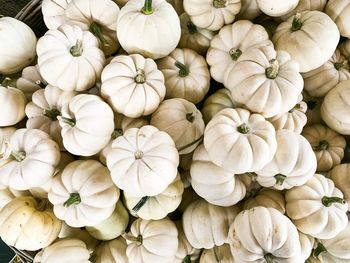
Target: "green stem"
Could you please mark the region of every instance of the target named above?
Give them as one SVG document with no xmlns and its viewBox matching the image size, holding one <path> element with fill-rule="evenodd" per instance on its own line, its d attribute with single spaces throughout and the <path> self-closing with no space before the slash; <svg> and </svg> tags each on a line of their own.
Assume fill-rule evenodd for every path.
<svg viewBox="0 0 350 263">
<path fill-rule="evenodd" d="M 225 8 L 226 6 L 226 0 L 214 0 L 213 2 L 213 6 L 216 8 Z"/>
<path fill-rule="evenodd" d="M 77 57 L 81 56 L 83 52 L 82 40 L 81 42 L 81 40 L 77 40 L 75 45 L 71 47 L 70 52 L 72 56 Z"/>
<path fill-rule="evenodd" d="M 72 205 L 76 205 L 80 203 L 81 201 L 81 199 L 79 193 L 71 193 L 69 198 L 64 202 L 64 206 L 67 207 L 71 206 Z"/>
<path fill-rule="evenodd" d="M 111 137 L 113 140 L 123 135 L 123 130 L 121 129 L 118 129 L 114 130 L 111 136 Z"/>
<path fill-rule="evenodd" d="M 243 134 L 247 134 L 249 131 L 250 130 L 247 124 L 244 123 L 242 124 L 241 125 L 237 127 L 238 132 L 242 133 Z"/>
<path fill-rule="evenodd" d="M 22 162 L 26 157 L 26 152 L 22 151 L 13 151 L 12 150 L 11 155 L 17 162 Z"/>
<path fill-rule="evenodd" d="M 195 121 L 195 117 L 193 113 L 194 112 L 191 112 L 186 114 L 186 118 L 189 122 L 193 123 L 194 119 Z"/>
<path fill-rule="evenodd" d="M 301 15 L 302 14 L 298 13 L 294 16 L 292 23 L 291 31 L 295 32 L 296 31 L 300 30 L 303 24 L 302 23 L 300 20 Z"/>
<path fill-rule="evenodd" d="M 229 52 L 229 56 L 230 55 L 232 60 L 237 61 L 242 54 L 242 51 L 238 48 L 231 48 Z"/>
<path fill-rule="evenodd" d="M 267 263 L 273 263 L 273 255 L 269 253 L 264 255 L 264 259 L 265 259 Z"/>
<path fill-rule="evenodd" d="M 34 83 L 36 83 L 36 85 L 41 86 L 39 87 L 43 89 L 46 88 L 46 85 L 40 80 L 38 80 Z"/>
<path fill-rule="evenodd" d="M 146 197 L 142 197 L 139 201 L 132 209 L 133 212 L 137 214 L 139 211 L 145 204 L 149 199 L 151 197 L 147 196 L 144 196 Z"/>
<path fill-rule="evenodd" d="M 42 212 L 45 211 L 49 204 L 50 204 L 48 199 L 43 199 L 41 200 L 40 200 L 36 208 L 37 210 Z"/>
<path fill-rule="evenodd" d="M 194 25 L 192 21 L 188 21 L 187 26 L 188 32 L 191 34 L 196 34 L 198 31 L 197 27 Z"/>
<path fill-rule="evenodd" d="M 52 109 L 45 109 L 44 112 L 44 116 L 45 116 L 49 118 L 53 121 L 56 121 L 58 116 L 61 114 L 60 111 L 54 108 Z"/>
<path fill-rule="evenodd" d="M 122 237 L 128 241 L 135 242 L 139 244 L 137 245 L 142 245 L 143 241 L 142 235 L 140 235 L 137 237 L 134 236 L 130 234 L 125 233 L 121 235 L 123 236 Z"/>
<path fill-rule="evenodd" d="M 284 182 L 287 177 L 286 176 L 281 174 L 278 174 L 274 176 L 275 180 L 276 180 L 276 184 L 282 186 Z"/>
<path fill-rule="evenodd" d="M 316 258 L 318 258 L 321 253 L 327 252 L 327 249 L 319 242 L 316 248 L 317 249 L 314 249 L 313 253 L 313 257 Z"/>
<path fill-rule="evenodd" d="M 267 68 L 265 72 L 267 78 L 271 79 L 275 79 L 278 75 L 279 71 L 279 67 L 278 62 L 276 59 L 272 59 L 270 62 L 270 67 Z"/>
<path fill-rule="evenodd" d="M 107 40 L 105 38 L 102 33 L 101 28 L 96 22 L 92 22 L 89 27 L 90 31 L 91 32 L 100 40 L 103 46 L 109 46 L 109 44 Z"/>
<path fill-rule="evenodd" d="M 328 146 L 329 148 L 329 143 L 327 141 L 323 140 L 321 140 L 317 146 L 313 146 L 313 150 L 316 151 L 322 151 L 327 150 Z"/>
<path fill-rule="evenodd" d="M 176 60 L 175 65 L 179 70 L 179 76 L 182 77 L 186 77 L 188 76 L 190 72 L 189 73 L 189 68 L 185 65 L 182 63 L 178 61 L 177 62 Z"/>
<path fill-rule="evenodd" d="M 148 15 L 152 14 L 153 13 L 152 4 L 152 0 L 145 0 L 144 6 L 143 7 L 141 11 L 143 14 Z"/>
<path fill-rule="evenodd" d="M 141 84 L 145 83 L 146 79 L 145 77 L 145 73 L 142 69 L 138 69 L 140 70 L 137 70 L 137 74 L 134 79 L 137 84 Z"/>
<path fill-rule="evenodd" d="M 348 65 L 348 61 L 345 59 L 344 61 L 340 62 L 334 63 L 334 66 L 336 70 L 339 70 L 346 67 Z"/>
<path fill-rule="evenodd" d="M 57 116 L 57 120 L 62 121 L 67 124 L 71 126 L 72 127 L 74 127 L 76 124 L 76 120 L 74 119 L 68 118 L 61 116 Z"/>
<path fill-rule="evenodd" d="M 7 86 L 3 84 L 4 81 L 7 77 L 5 75 L 1 74 L 0 75 L 0 81 L 1 85 L 4 85 L 5 88 Z"/>
<path fill-rule="evenodd" d="M 191 263 L 191 260 L 190 255 L 185 255 L 187 256 L 183 259 L 182 263 Z"/>
<path fill-rule="evenodd" d="M 326 207 L 330 207 L 333 203 L 337 203 L 344 204 L 346 203 L 344 199 L 337 197 L 332 197 L 324 196 L 321 200 L 323 205 Z"/>
</svg>

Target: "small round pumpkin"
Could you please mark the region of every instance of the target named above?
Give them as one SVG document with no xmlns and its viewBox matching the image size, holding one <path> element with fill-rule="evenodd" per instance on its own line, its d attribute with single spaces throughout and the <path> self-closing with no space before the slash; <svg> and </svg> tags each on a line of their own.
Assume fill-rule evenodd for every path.
<svg viewBox="0 0 350 263">
<path fill-rule="evenodd" d="M 43 17 L 45 24 L 48 29 L 56 29 L 60 26 L 66 22 L 64 13 L 68 5 L 72 0 L 43 0 L 41 7 L 42 9 Z"/>
<path fill-rule="evenodd" d="M 286 212 L 284 196 L 282 192 L 280 191 L 275 190 L 267 188 L 263 188 L 262 190 L 258 192 L 255 196 L 251 197 L 244 202 L 243 206 L 243 210 L 247 210 L 252 208 L 255 207 L 261 206 L 274 208 L 279 211 L 283 214 Z"/>
<path fill-rule="evenodd" d="M 1 107 L 0 116 L 0 127 L 10 126 L 19 123 L 25 116 L 25 107 L 27 102 L 26 98 L 24 94 L 21 90 L 15 88 L 9 87 L 5 87 L 0 84 L 0 103 Z"/>
<path fill-rule="evenodd" d="M 256 0 L 258 6 L 261 11 L 269 16 L 275 17 L 279 17 L 284 15 L 288 13 L 294 9 L 298 4 L 300 0 L 287 0 L 283 1 L 265 0 Z"/>
</svg>

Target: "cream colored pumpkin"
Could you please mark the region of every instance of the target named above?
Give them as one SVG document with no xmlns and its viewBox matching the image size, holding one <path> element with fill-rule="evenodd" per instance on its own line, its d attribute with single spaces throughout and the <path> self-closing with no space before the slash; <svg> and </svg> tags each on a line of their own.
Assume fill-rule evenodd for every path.
<svg viewBox="0 0 350 263">
<path fill-rule="evenodd" d="M 335 22 L 340 32 L 341 36 L 349 38 L 350 36 L 350 26 L 348 22 L 350 18 L 350 1 L 348 0 L 329 0 L 327 4 L 325 9 L 325 13 Z"/>
<path fill-rule="evenodd" d="M 118 16 L 117 25 L 117 37 L 122 47 L 127 53 L 132 54 L 136 53 L 154 59 L 158 59 L 167 56 L 175 49 L 179 42 L 181 34 L 180 20 L 174 8 L 169 3 L 164 0 L 129 0 L 127 4 L 122 8 Z"/>
<path fill-rule="evenodd" d="M 185 48 L 186 49 L 176 49 L 168 56 L 157 61 L 158 68 L 164 74 L 166 90 L 166 98 L 182 98 L 195 104 L 203 100 L 209 89 L 210 83 L 210 73 L 205 59 L 193 50 Z"/>
<path fill-rule="evenodd" d="M 128 233 L 122 236 L 126 239 L 127 245 L 126 254 L 128 258 L 129 262 L 133 262 L 144 263 L 153 262 L 172 263 L 178 248 L 178 232 L 175 224 L 169 219 L 165 218 L 160 220 L 148 220 L 138 219 L 133 222 Z"/>
<path fill-rule="evenodd" d="M 111 106 L 115 111 L 131 118 L 136 118 L 142 116 L 148 115 L 154 112 L 164 98 L 166 92 L 166 88 L 164 84 L 164 77 L 161 71 L 157 69 L 157 65 L 152 59 L 144 57 L 138 54 L 116 56 L 104 69 L 101 78 L 102 82 L 101 91 L 101 95 Z"/>
<path fill-rule="evenodd" d="M 167 133 L 171 136 L 174 141 L 179 154 L 186 154 L 191 152 L 198 146 L 201 141 L 205 126 L 201 113 L 193 103 L 181 98 L 177 98 L 173 99 L 164 100 L 152 115 L 150 124 Z"/>
<path fill-rule="evenodd" d="M 208 203 L 202 198 L 191 203 L 184 211 L 182 221 L 184 232 L 189 243 L 195 248 L 201 249 L 202 248 L 209 249 L 215 246 L 220 246 L 226 243 L 229 228 L 235 219 L 236 215 L 240 212 L 239 208 L 235 206 L 225 207 L 216 206 Z"/>
<path fill-rule="evenodd" d="M 255 18 L 261 14 L 261 11 L 258 6 L 257 0 L 241 0 L 241 8 L 239 13 L 236 17 L 236 20 L 242 20 L 246 19 L 247 20 L 251 20 Z"/>
<path fill-rule="evenodd" d="M 21 90 L 15 88 L 9 87 L 5 87 L 0 85 L 0 103 L 1 107 L 0 116 L 0 127 L 10 126 L 16 124 L 22 120 L 25 116 L 26 98 L 24 94 Z"/>
<path fill-rule="evenodd" d="M 304 89 L 303 94 L 303 100 L 307 105 L 306 118 L 307 116 L 307 127 L 308 125 L 324 123 L 321 116 L 321 107 L 323 102 L 323 98 L 318 98 L 310 96 Z"/>
<path fill-rule="evenodd" d="M 35 129 L 20 129 L 15 131 L 6 145 L 5 150 L 0 161 L 0 179 L 1 183 L 16 190 L 27 190 L 32 187 L 38 187 L 49 181 L 54 174 L 56 167 L 59 163 L 60 159 L 60 153 L 58 145 L 51 139 L 49 135 L 42 131 Z"/>
<path fill-rule="evenodd" d="M 26 191 L 19 191 L 8 187 L 4 187 L 4 189 L 1 185 L 0 194 L 0 211 L 5 206 L 12 200 L 17 197 L 22 196 L 30 196 L 30 192 L 25 190 Z"/>
<path fill-rule="evenodd" d="M 83 91 L 92 87 L 100 77 L 105 61 L 104 53 L 98 48 L 99 44 L 97 38 L 91 33 L 83 30 L 77 26 L 64 24 L 57 29 L 52 29 L 46 32 L 44 36 L 40 38 L 37 45 L 38 63 L 40 74 L 48 83 L 63 90 L 70 91 Z"/>
<path fill-rule="evenodd" d="M 300 0 L 286 0 L 282 1 L 268 0 L 256 0 L 258 6 L 261 11 L 269 16 L 275 17 L 279 17 L 284 15 L 292 11 L 298 5 L 299 1 Z"/>
<path fill-rule="evenodd" d="M 303 132 L 303 136 L 308 140 L 312 147 L 316 157 L 317 161 L 317 172 L 327 172 L 340 163 L 344 156 L 344 151 L 346 146 L 346 142 L 344 137 L 334 131 L 323 125 L 319 124 L 316 124 L 305 128 Z"/>
<path fill-rule="evenodd" d="M 66 22 L 67 23 L 79 26 L 85 31 L 89 31 L 93 33 L 99 40 L 101 49 L 104 51 L 105 55 L 110 55 L 116 52 L 119 47 L 119 44 L 115 35 L 116 35 L 117 20 L 119 11 L 120 10 L 117 4 L 110 0 L 72 0 L 68 5 L 64 13 Z"/>
<path fill-rule="evenodd" d="M 290 262 L 301 263 L 300 259 L 301 249 L 299 241 L 298 231 L 291 221 L 277 210 L 273 208 L 267 208 L 259 206 L 248 210 L 245 210 L 238 214 L 234 222 L 229 229 L 228 239 L 235 261 L 242 262 L 251 262 L 255 259 L 255 262 Z"/>
<path fill-rule="evenodd" d="M 177 174 L 177 167 L 179 163 L 179 156 L 174 143 L 170 136 L 165 132 L 159 130 L 153 126 L 148 125 L 140 128 L 132 128 L 127 130 L 124 135 L 117 138 L 113 142 L 111 151 L 107 155 L 107 165 L 112 177 L 114 183 L 121 189 L 133 196 L 143 197 L 144 196 L 154 196 L 159 194 L 164 191 L 175 178 Z"/>
<path fill-rule="evenodd" d="M 50 135 L 53 140 L 55 140 L 62 150 L 64 150 L 62 138 L 61 133 L 61 127 L 57 118 L 57 117 L 61 115 L 61 112 L 63 105 L 69 103 L 72 98 L 78 93 L 70 91 L 64 91 L 60 89 L 50 85 L 49 85 L 44 89 L 40 89 L 34 92 L 32 97 L 32 101 L 27 104 L 25 109 L 26 115 L 28 118 L 26 125 L 28 129 L 39 129 L 45 132 Z"/>
<path fill-rule="evenodd" d="M 108 169 L 98 162 L 93 160 L 80 161 L 80 160 L 71 163 L 58 175 L 55 178 L 48 196 L 49 200 L 54 206 L 54 213 L 59 219 L 63 220 L 70 226 L 74 227 L 93 226 L 98 224 L 109 217 L 113 213 L 117 201 L 119 197 L 119 190 L 112 182 Z"/>
<path fill-rule="evenodd" d="M 15 133 L 16 129 L 15 127 L 3 127 L 5 128 L 0 128 L 0 155 L 3 154 L 3 150 L 4 151 L 6 146 L 6 142 L 8 142 L 13 134 Z"/>
<path fill-rule="evenodd" d="M 344 196 L 344 198 L 349 205 L 350 203 L 350 172 L 350 164 L 344 163 L 345 164 L 340 164 L 334 167 L 329 173 L 329 177 L 334 183 L 336 187 L 340 189 Z"/>
<path fill-rule="evenodd" d="M 127 191 L 123 191 L 124 197 L 124 202 L 131 215 L 147 220 L 158 220 L 166 217 L 170 213 L 174 211 L 179 205 L 181 201 L 184 189 L 183 184 L 179 175 L 179 173 L 174 181 L 162 192 L 156 196 L 148 197 L 149 196 L 141 197 L 137 197 L 129 195 Z"/>
<path fill-rule="evenodd" d="M 338 84 L 343 81 L 350 79 L 350 70 L 349 66 L 348 61 L 341 53 L 338 48 L 331 58 L 324 64 L 320 67 L 316 69 L 309 72 L 303 74 L 304 82 L 305 86 L 304 87 L 307 92 L 312 96 L 317 97 L 323 97 Z M 349 8 L 350 11 L 350 5 Z"/>
<path fill-rule="evenodd" d="M 208 48 L 209 48 L 211 39 L 214 37 L 214 31 L 197 27 L 193 23 L 190 19 L 187 13 L 183 13 L 180 17 L 181 31 L 181 37 L 180 41 L 178 45 L 179 48 L 187 48 L 192 49 L 201 55 L 205 55 Z"/>
<path fill-rule="evenodd" d="M 315 244 L 315 240 L 314 238 L 299 231 L 298 230 L 300 244 L 301 246 L 301 256 L 302 260 L 306 261 L 308 259 L 312 252 L 313 248 Z"/>
<path fill-rule="evenodd" d="M 31 101 L 32 100 L 32 96 L 34 92 L 42 88 L 45 88 L 47 84 L 45 80 L 42 78 L 40 74 L 38 65 L 34 65 L 36 66 L 29 66 L 23 69 L 21 77 L 17 79 L 16 83 L 16 87 L 21 90 L 22 90 L 25 95 L 27 99 L 27 101 Z"/>
<path fill-rule="evenodd" d="M 257 180 L 259 184 L 265 187 L 272 187 L 279 190 L 285 189 L 289 189 L 293 187 L 302 185 L 308 181 L 313 176 L 316 171 L 317 161 L 310 144 L 303 136 L 288 130 L 279 130 L 276 132 L 277 150 L 273 160 L 260 170 L 256 172 L 258 176 Z"/>
<path fill-rule="evenodd" d="M 299 66 L 297 62 L 291 58 L 287 52 L 281 51 L 275 51 L 273 47 L 267 46 L 245 52 L 236 63 L 233 67 L 226 71 L 227 75 L 224 81 L 224 86 L 230 90 L 233 100 L 243 105 L 251 111 L 262 115 L 267 118 L 282 114 L 293 108 L 298 101 L 298 98 L 303 89 L 303 79 L 299 71 Z"/>
<path fill-rule="evenodd" d="M 235 16 L 239 13 L 241 6 L 241 0 L 228 0 L 230 1 L 222 0 L 184 0 L 183 4 L 185 12 L 189 15 L 192 22 L 197 26 L 201 28 L 205 28 L 214 31 L 219 30 L 226 24 L 231 24 L 235 20 Z"/>
<path fill-rule="evenodd" d="M 325 97 L 321 107 L 321 115 L 323 120 L 327 125 L 329 127 L 335 131 L 341 134 L 346 135 L 350 135 L 350 120 L 349 116 L 350 108 L 350 80 L 348 80 L 340 83 L 328 93 Z"/>
<path fill-rule="evenodd" d="M 343 199 L 343 194 L 339 189 L 335 187 L 333 182 L 329 179 L 319 174 L 315 174 L 305 185 L 295 187 L 286 191 L 285 199 L 286 201 L 287 215 L 293 222 L 299 231 L 319 239 L 329 239 L 334 237 L 342 231 L 344 230 L 348 222 L 346 212 L 348 209 L 348 204 Z"/>
<path fill-rule="evenodd" d="M 56 29 L 60 26 L 66 22 L 64 13 L 68 5 L 72 0 L 43 0 L 41 7 L 42 9 L 43 17 L 45 24 L 48 29 Z"/>
<path fill-rule="evenodd" d="M 191 184 L 196 193 L 210 203 L 215 205 L 224 206 L 231 206 L 237 203 L 245 197 L 246 192 L 246 188 L 239 178 L 232 173 L 218 166 L 212 162 L 203 144 L 198 146 L 193 155 L 193 159 L 190 172 L 191 172 Z"/>
<path fill-rule="evenodd" d="M 61 116 L 58 117 L 59 123 L 62 129 L 61 133 L 63 140 L 63 144 L 66 150 L 75 155 L 88 156 L 94 155 L 103 149 L 109 142 L 114 129 L 114 117 L 112 109 L 99 97 L 94 95 L 80 94 L 71 99 L 69 103 L 62 105 L 61 111 Z"/>
<path fill-rule="evenodd" d="M 229 25 L 224 26 L 212 40 L 208 49 L 206 59 L 210 67 L 211 77 L 222 84 L 227 77 L 227 71 L 239 60 L 240 56 L 250 49 L 262 46 L 272 46 L 272 42 L 270 40 L 267 32 L 264 27 L 254 24 L 247 20 L 241 20 Z"/>
<path fill-rule="evenodd" d="M 252 114 L 247 110 L 239 108 L 233 109 L 228 109 L 223 110 L 216 114 L 206 127 L 204 135 L 204 145 L 213 163 L 233 173 L 253 172 L 261 169 L 272 160 L 277 148 L 276 135 L 275 129 L 271 123 L 265 120 L 263 116 L 259 114 Z"/>
<path fill-rule="evenodd" d="M 51 244 L 56 239 L 61 228 L 61 221 L 57 219 L 47 201 L 48 200 L 36 201 L 33 197 L 27 196 L 23 196 L 15 198 L 6 205 L 0 212 L 0 235 L 2 240 L 8 245 L 22 250 L 35 251 Z"/>
<path fill-rule="evenodd" d="M 244 202 L 243 206 L 243 210 L 247 210 L 252 208 L 255 207 L 261 206 L 269 208 L 274 208 L 279 211 L 283 214 L 286 212 L 284 196 L 282 192 L 280 191 L 275 190 L 266 188 L 263 188 L 262 190 L 258 192 L 255 196 L 251 197 Z"/>
<path fill-rule="evenodd" d="M 293 15 L 305 11 L 314 11 L 312 10 L 319 11 L 323 11 L 325 6 L 326 6 L 327 0 L 299 0 L 299 2 L 297 6 L 292 11 L 281 17 L 283 19 L 281 20 L 286 20 Z"/>
<path fill-rule="evenodd" d="M 35 58 L 36 54 L 35 49 L 37 42 L 36 36 L 35 35 L 31 28 L 24 23 L 18 20 L 11 17 L 6 17 L 2 16 L 0 19 L 0 58 L 1 56 L 0 65 L 0 74 L 13 74 L 21 71 L 25 67 L 29 65 Z"/>
<path fill-rule="evenodd" d="M 276 49 L 279 50 L 284 50 L 288 52 L 292 58 L 298 62 L 300 66 L 300 72 L 304 73 L 315 69 L 327 62 L 335 51 L 339 41 L 340 36 L 339 31 L 336 25 L 326 14 L 319 11 L 305 11 L 290 17 L 287 21 L 280 24 L 277 29 L 272 39 Z"/>
<path fill-rule="evenodd" d="M 200 258 L 199 263 L 231 263 L 235 262 L 234 258 L 231 252 L 229 244 L 224 244 L 220 246 L 216 246 L 210 249 L 204 249 L 202 253 Z"/>
<path fill-rule="evenodd" d="M 92 256 L 93 260 L 93 263 L 129 263 L 128 259 L 126 255 L 126 251 L 127 245 L 125 239 L 121 237 L 118 238 L 107 242 L 105 242 L 101 243 L 94 252 Z"/>
</svg>

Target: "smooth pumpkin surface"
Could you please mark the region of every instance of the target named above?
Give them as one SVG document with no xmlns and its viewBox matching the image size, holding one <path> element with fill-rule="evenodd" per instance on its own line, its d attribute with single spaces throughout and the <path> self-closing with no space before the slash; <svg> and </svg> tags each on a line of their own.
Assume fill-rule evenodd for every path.
<svg viewBox="0 0 350 263">
<path fill-rule="evenodd" d="M 24 94 L 21 90 L 15 88 L 9 87 L 5 87 L 0 85 L 0 102 L 1 106 L 0 119 L 0 127 L 10 126 L 19 123 L 25 116 L 25 107 L 27 102 L 26 98 Z"/>
</svg>

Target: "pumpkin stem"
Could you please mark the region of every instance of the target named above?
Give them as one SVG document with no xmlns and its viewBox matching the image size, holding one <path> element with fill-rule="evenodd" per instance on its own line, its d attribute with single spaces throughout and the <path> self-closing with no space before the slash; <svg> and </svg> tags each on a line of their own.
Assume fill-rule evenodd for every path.
<svg viewBox="0 0 350 263">
<path fill-rule="evenodd" d="M 284 182 L 287 177 L 286 176 L 281 174 L 278 174 L 274 176 L 275 180 L 276 180 L 276 184 L 282 186 Z"/>
<path fill-rule="evenodd" d="M 145 83 L 146 80 L 144 70 L 140 69 L 138 71 L 137 69 L 137 74 L 134 79 L 137 84 L 141 84 Z"/>
<path fill-rule="evenodd" d="M 218 252 L 218 248 L 219 247 L 215 246 L 213 248 L 214 255 L 217 262 L 221 262 L 221 256 L 219 250 Z"/>
<path fill-rule="evenodd" d="M 195 117 L 193 113 L 194 112 L 191 112 L 186 114 L 186 118 L 189 122 L 193 123 L 194 119 L 195 121 Z"/>
<path fill-rule="evenodd" d="M 41 80 L 37 80 L 35 83 L 39 86 L 41 86 L 39 87 L 43 89 L 47 87 L 46 86 Z"/>
<path fill-rule="evenodd" d="M 269 253 L 264 255 L 264 259 L 265 259 L 267 263 L 273 263 L 273 255 Z"/>
<path fill-rule="evenodd" d="M 229 56 L 230 55 L 232 60 L 237 61 L 242 54 L 242 51 L 238 48 L 231 48 L 229 52 Z"/>
<path fill-rule="evenodd" d="M 81 40 L 77 40 L 75 45 L 71 47 L 70 52 L 73 55 L 71 56 L 77 57 L 82 55 L 83 51 L 83 47 L 82 42 Z"/>
<path fill-rule="evenodd" d="M 142 245 L 143 241 L 142 235 L 139 235 L 136 237 L 130 234 L 125 233 L 121 235 L 123 236 L 122 237 L 128 241 L 135 242 L 139 244 L 137 245 Z"/>
<path fill-rule="evenodd" d="M 204 136 L 203 135 L 201 136 L 197 139 L 190 143 L 178 149 L 179 153 L 180 152 L 185 149 L 190 147 L 195 144 L 201 141 L 202 140 Z"/>
<path fill-rule="evenodd" d="M 44 112 L 44 116 L 45 116 L 49 118 L 53 121 L 56 121 L 58 116 L 61 114 L 60 111 L 54 108 L 52 109 L 45 109 Z"/>
<path fill-rule="evenodd" d="M 177 62 L 176 60 L 175 65 L 179 70 L 179 76 L 182 77 L 186 77 L 188 76 L 190 72 L 189 73 L 189 68 L 185 65 L 182 63 L 178 61 Z"/>
<path fill-rule="evenodd" d="M 6 89 L 6 85 L 3 84 L 3 83 L 7 77 L 5 75 L 1 74 L 0 75 L 0 81 L 1 85 L 3 85 Z"/>
<path fill-rule="evenodd" d="M 302 23 L 300 20 L 301 16 L 301 13 L 297 13 L 294 17 L 292 23 L 291 31 L 294 31 L 292 32 L 300 30 L 303 24 Z"/>
<path fill-rule="evenodd" d="M 348 60 L 344 59 L 346 60 L 344 60 L 340 62 L 334 63 L 334 66 L 336 70 L 339 70 L 348 66 Z"/>
<path fill-rule="evenodd" d="M 267 68 L 265 72 L 267 78 L 271 79 L 275 79 L 278 75 L 279 71 L 279 67 L 278 62 L 276 59 L 272 59 L 270 62 L 270 67 Z"/>
<path fill-rule="evenodd" d="M 323 140 L 321 140 L 317 146 L 313 146 L 313 150 L 316 151 L 322 151 L 327 150 L 327 149 L 329 145 L 329 143 L 327 141 Z"/>
<path fill-rule="evenodd" d="M 142 151 L 138 150 L 134 153 L 135 160 L 136 159 L 141 159 L 143 157 L 144 153 Z"/>
<path fill-rule="evenodd" d="M 42 212 L 46 210 L 47 206 L 50 204 L 48 200 L 49 199 L 44 199 L 40 200 L 36 208 L 37 210 Z"/>
<path fill-rule="evenodd" d="M 26 157 L 26 152 L 22 151 L 13 151 L 12 150 L 11 155 L 17 162 L 22 162 Z"/>
<path fill-rule="evenodd" d="M 72 205 L 76 205 L 80 203 L 81 201 L 81 199 L 79 193 L 71 193 L 70 196 L 64 204 L 65 207 L 68 207 Z"/>
<path fill-rule="evenodd" d="M 189 33 L 192 34 L 196 34 L 198 32 L 197 28 L 193 23 L 193 22 L 189 20 L 187 24 L 187 28 Z"/>
<path fill-rule="evenodd" d="M 182 263 L 191 263 L 191 260 L 190 255 L 185 255 L 187 256 L 183 259 Z"/>
<path fill-rule="evenodd" d="M 57 120 L 60 121 L 61 121 L 66 124 L 71 125 L 69 126 L 74 127 L 76 124 L 76 120 L 69 118 L 68 118 L 61 116 L 57 116 Z"/>
<path fill-rule="evenodd" d="M 317 249 L 314 249 L 313 253 L 313 257 L 316 258 L 318 258 L 321 253 L 327 252 L 327 249 L 319 242 L 316 248 Z"/>
<path fill-rule="evenodd" d="M 213 6 L 216 8 L 225 8 L 226 6 L 226 0 L 214 0 L 213 2 Z"/>
<path fill-rule="evenodd" d="M 1 85 L 5 87 L 6 88 L 10 87 L 9 86 L 9 81 L 10 83 L 11 79 L 12 78 L 6 77 L 2 75 L 4 78 L 3 80 L 0 80 L 2 83 Z"/>
<path fill-rule="evenodd" d="M 143 196 L 145 197 L 142 197 L 139 201 L 132 209 L 133 212 L 137 214 L 139 211 L 145 204 L 149 199 L 151 197 L 147 196 Z"/>
<path fill-rule="evenodd" d="M 148 15 L 152 14 L 153 13 L 152 4 L 152 0 L 145 0 L 144 6 L 143 7 L 141 11 L 143 14 Z"/>
<path fill-rule="evenodd" d="M 121 129 L 118 129 L 114 130 L 111 136 L 112 140 L 113 140 L 123 135 L 123 130 Z"/>
<path fill-rule="evenodd" d="M 109 46 L 109 43 L 108 42 L 103 35 L 101 31 L 101 27 L 95 22 L 92 22 L 89 27 L 90 31 L 91 32 L 100 40 L 103 46 Z"/>
<path fill-rule="evenodd" d="M 344 199 L 337 197 L 332 197 L 324 196 L 321 200 L 323 205 L 326 207 L 330 207 L 333 203 L 337 203 L 344 204 L 346 203 Z"/>
<path fill-rule="evenodd" d="M 243 134 L 247 134 L 250 130 L 247 124 L 245 123 L 241 124 L 241 125 L 237 127 L 238 132 L 242 133 Z"/>
</svg>

